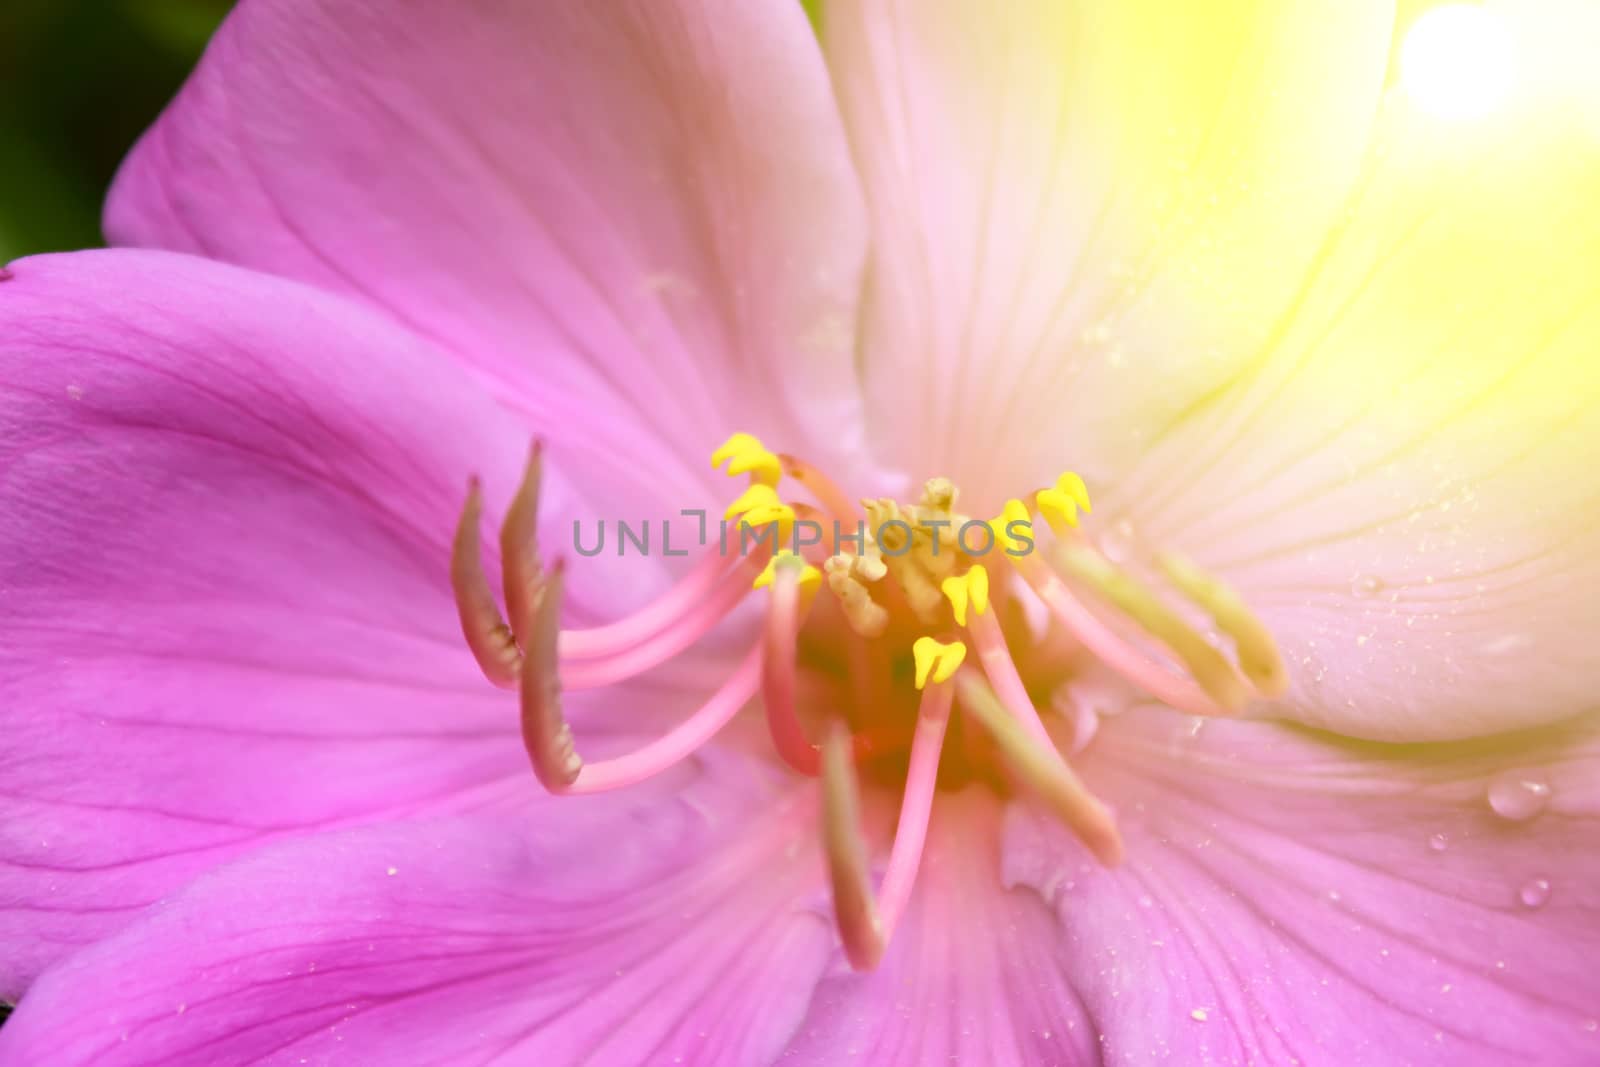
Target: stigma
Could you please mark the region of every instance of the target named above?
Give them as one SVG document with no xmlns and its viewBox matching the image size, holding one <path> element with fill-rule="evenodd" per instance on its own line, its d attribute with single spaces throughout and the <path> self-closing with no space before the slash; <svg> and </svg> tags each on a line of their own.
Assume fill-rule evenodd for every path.
<svg viewBox="0 0 1600 1067">
<path fill-rule="evenodd" d="M 822 814 L 820 833 L 841 943 L 851 965 L 866 970 L 879 963 L 915 883 L 942 768 L 973 755 L 945 753 L 946 726 L 957 711 L 988 739 L 983 778 L 1057 818 L 1104 865 L 1121 863 L 1125 850 L 1112 812 L 1077 774 L 1057 742 L 1057 694 L 1086 652 L 1137 690 L 1192 715 L 1227 716 L 1284 691 L 1287 673 L 1269 632 L 1232 588 L 1175 554 L 1156 557 L 1157 584 L 1114 563 L 1078 530 L 1079 516 L 1093 509 L 1088 487 L 1075 472 L 1008 500 L 995 518 L 963 514 L 957 486 L 931 477 L 915 501 L 852 498 L 814 465 L 773 451 L 752 434 L 735 433 L 710 455 L 712 468 L 746 481 L 723 512 L 739 536 L 714 540 L 670 589 L 632 615 L 595 628 L 563 628 L 564 562 L 543 560 L 536 535 L 543 452 L 536 442 L 499 530 L 502 590 L 498 600 L 482 566 L 480 486 L 471 479 L 453 543 L 450 576 L 465 642 L 488 682 L 518 695 L 522 737 L 532 771 L 543 789 L 562 796 L 601 792 L 638 785 L 690 757 L 752 702 L 760 702 L 775 753 L 798 774 L 818 779 Z M 752 596 L 765 604 L 747 649 L 701 706 L 659 738 L 625 755 L 587 763 L 563 710 L 564 691 L 615 685 L 651 670 L 693 645 Z M 871 851 L 858 817 L 860 777 L 887 768 L 904 795 L 882 880 L 872 885 Z M 804 707 L 798 681 L 807 674 L 835 675 L 852 698 L 842 707 Z M 1053 622 L 1042 638 L 1017 623 L 1019 598 L 1035 598 Z M 1192 620 L 1208 617 L 1214 633 L 1202 634 Z M 1016 640 L 1028 642 L 1020 660 L 1011 649 Z"/>
</svg>

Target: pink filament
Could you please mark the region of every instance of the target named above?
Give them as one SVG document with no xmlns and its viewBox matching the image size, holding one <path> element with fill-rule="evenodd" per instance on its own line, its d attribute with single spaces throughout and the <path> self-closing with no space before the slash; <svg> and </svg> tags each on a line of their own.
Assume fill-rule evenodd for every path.
<svg viewBox="0 0 1600 1067">
<path fill-rule="evenodd" d="M 911 893 L 924 848 L 936 784 L 939 761 L 954 694 L 953 686 L 947 683 L 932 683 L 923 692 L 910 753 L 906 784 L 890 858 L 878 896 L 878 901 L 883 943 L 889 941 Z"/>
<path fill-rule="evenodd" d="M 756 692 L 761 668 L 762 647 L 758 642 L 744 657 L 736 669 L 701 707 L 682 723 L 657 740 L 628 755 L 584 765 L 577 778 L 561 792 L 568 794 L 597 793 L 634 785 L 661 773 L 690 755 L 713 737 L 740 711 Z"/>
<path fill-rule="evenodd" d="M 558 640 L 558 649 L 564 659 L 576 660 L 608 657 L 653 635 L 673 624 L 700 602 L 714 589 L 722 575 L 730 569 L 730 559 L 714 550 L 707 552 L 688 574 L 658 599 L 626 618 L 604 625 L 586 629 L 562 630 Z M 747 571 L 753 566 L 758 570 L 760 565 L 751 557 L 741 561 Z"/>
<path fill-rule="evenodd" d="M 796 681 L 796 643 L 799 625 L 799 591 L 797 579 L 792 573 L 777 576 L 771 588 L 765 642 L 761 687 L 767 722 L 775 748 L 783 760 L 799 773 L 814 777 L 820 773 L 820 751 L 807 737 L 799 721 L 794 704 Z"/>
<path fill-rule="evenodd" d="M 1002 704 L 1027 731 L 1048 750 L 1055 751 L 1055 744 L 1033 704 L 1008 649 L 1002 630 L 993 612 L 973 615 L 968 631 L 974 641 L 980 662 Z"/>
<path fill-rule="evenodd" d="M 779 577 L 773 584 L 765 637 L 761 689 L 768 727 L 775 749 L 788 766 L 802 775 L 817 777 L 821 771 L 821 749 L 807 735 L 796 711 L 796 645 L 800 623 L 798 582 L 792 577 Z M 852 736 L 852 757 L 858 764 L 904 746 L 905 736 L 899 729 L 865 730 Z M 851 641 L 852 661 L 867 653 L 863 642 Z"/>
<path fill-rule="evenodd" d="M 1175 674 L 1152 660 L 1137 648 L 1109 628 L 1080 601 L 1057 575 L 1035 560 L 1023 561 L 1019 569 L 1030 586 L 1058 619 L 1096 656 L 1107 666 L 1133 684 L 1174 708 L 1198 716 L 1229 716 L 1229 712 L 1209 698 L 1200 687 L 1187 678 Z"/>
<path fill-rule="evenodd" d="M 780 460 L 787 474 L 807 488 L 822 507 L 836 519 L 842 521 L 858 519 L 860 513 L 857 504 L 831 479 L 815 467 L 790 455 L 781 455 Z"/>
<path fill-rule="evenodd" d="M 621 646 L 607 656 L 561 662 L 562 685 L 568 689 L 598 688 L 618 683 L 660 664 L 698 641 L 751 592 L 750 568 L 761 566 L 762 558 L 752 554 L 743 566 L 735 567 L 725 572 L 706 596 L 686 608 L 666 627 L 644 640 L 630 646 Z"/>
</svg>

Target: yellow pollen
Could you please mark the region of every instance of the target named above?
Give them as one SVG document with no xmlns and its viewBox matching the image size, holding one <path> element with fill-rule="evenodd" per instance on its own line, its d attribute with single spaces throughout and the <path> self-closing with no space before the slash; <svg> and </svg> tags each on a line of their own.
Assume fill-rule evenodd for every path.
<svg viewBox="0 0 1600 1067">
<path fill-rule="evenodd" d="M 996 544 L 1013 558 L 1031 548 L 1031 538 L 1024 538 L 1022 534 L 1031 534 L 1031 513 L 1021 499 L 1013 498 L 1006 502 L 1000 515 L 989 522 Z"/>
<path fill-rule="evenodd" d="M 871 550 L 880 559 L 919 621 L 930 626 L 936 622 L 941 598 L 938 581 L 955 570 L 957 554 L 949 529 L 953 518 L 937 504 L 935 492 L 927 491 L 921 505 L 902 505 L 892 499 L 868 500 L 863 502 L 874 543 Z M 944 482 L 947 494 L 944 499 L 952 499 L 954 491 Z M 931 491 L 939 479 L 928 482 Z"/>
<path fill-rule="evenodd" d="M 1060 476 L 1053 487 L 1039 491 L 1034 498 L 1040 512 L 1059 534 L 1067 528 L 1078 526 L 1078 510 L 1088 513 L 1093 512 L 1086 485 L 1076 473 L 1069 471 Z"/>
<path fill-rule="evenodd" d="M 728 520 L 738 519 L 753 526 L 762 526 L 774 522 L 786 525 L 794 523 L 795 517 L 794 509 L 783 502 L 778 496 L 774 487 L 758 483 L 750 485 L 726 510 L 723 517 Z"/>
<path fill-rule="evenodd" d="M 981 615 L 987 610 L 989 586 L 987 572 L 982 565 L 974 565 L 963 575 L 946 578 L 941 584 L 941 589 L 950 602 L 957 625 L 966 626 L 967 609 L 970 602 L 975 615 Z"/>
<path fill-rule="evenodd" d="M 788 551 L 783 551 L 769 560 L 762 572 L 754 580 L 752 588 L 757 589 L 765 588 L 774 582 L 779 567 L 799 570 L 798 584 L 802 592 L 809 594 L 819 588 L 822 578 L 822 572 L 816 567 L 807 563 L 800 557 Z"/>
<path fill-rule="evenodd" d="M 882 579 L 887 571 L 881 559 L 871 556 L 840 554 L 830 557 L 824 564 L 830 589 L 838 600 L 849 626 L 859 637 L 870 638 L 883 634 L 889 620 L 888 610 L 873 601 L 865 585 Z"/>
<path fill-rule="evenodd" d="M 762 442 L 754 436 L 746 433 L 734 433 L 711 455 L 711 465 L 714 469 L 728 463 L 727 474 L 733 476 L 750 473 L 752 487 L 762 485 L 775 488 L 782 477 L 782 465 L 778 456 L 766 449 Z"/>
<path fill-rule="evenodd" d="M 943 643 L 929 636 L 923 636 L 913 643 L 913 653 L 915 668 L 915 685 L 918 690 L 923 689 L 931 676 L 934 683 L 942 683 L 949 680 L 964 661 L 967 651 L 965 644 L 959 641 Z"/>
</svg>

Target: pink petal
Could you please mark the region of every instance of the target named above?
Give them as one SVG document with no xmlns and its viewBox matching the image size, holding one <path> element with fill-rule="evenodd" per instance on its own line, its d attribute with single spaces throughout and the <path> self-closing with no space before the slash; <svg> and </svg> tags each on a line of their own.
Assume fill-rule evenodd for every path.
<svg viewBox="0 0 1600 1067">
<path fill-rule="evenodd" d="M 873 298 L 863 330 L 868 397 L 876 442 L 909 472 L 953 476 L 980 513 L 1039 486 L 1068 466 L 1093 473 L 1147 442 L 1155 431 L 1240 370 L 1292 297 L 1353 177 L 1386 62 L 1393 11 L 1388 3 L 1321 0 L 1315 3 L 1009 0 L 999 4 L 933 0 L 919 4 L 831 3 L 824 21 L 825 44 L 867 188 L 874 229 Z"/>
<path fill-rule="evenodd" d="M 745 1065 L 768 1061 L 792 1031 L 829 952 L 832 931 L 797 892 L 818 878 L 815 853 L 797 847 L 791 787 L 748 764 L 694 780 L 672 801 L 644 792 L 571 800 L 544 812 L 366 829 L 288 842 L 204 878 L 146 919 L 53 969 L 33 988 L 0 1034 L 0 1060 L 11 1063 L 91 1064 L 350 1063 L 674 1063 Z"/>
<path fill-rule="evenodd" d="M 1052 904 L 1060 924 L 1057 955 L 1102 1038 L 1101 1056 L 1116 1061 L 1175 1055 L 1180 1062 L 1589 1063 L 1600 1051 L 1600 979 L 1592 964 L 1600 945 L 1600 860 L 1592 846 L 1600 829 L 1600 717 L 1482 741 L 1421 746 L 1378 746 L 1269 724 L 1210 722 L 1150 710 L 1105 722 L 1087 760 L 1088 777 L 1118 806 L 1130 860 L 1114 873 L 1093 865 L 1078 846 L 1019 810 L 1008 822 L 1003 845 L 1006 883 L 1033 889 Z"/>
<path fill-rule="evenodd" d="M 131 912 L 225 858 L 282 834 L 456 804 L 507 781 L 522 792 L 533 788 L 517 733 L 515 699 L 484 684 L 464 647 L 446 579 L 449 541 L 469 470 L 482 470 L 494 500 L 509 497 L 527 445 L 527 433 L 464 377 L 455 363 L 372 312 L 297 285 L 168 253 L 104 252 L 22 260 L 0 290 L 0 575 L 0 732 L 6 743 L 0 758 L 0 944 L 6 945 L 0 995 L 14 995 L 50 959 L 125 922 Z M 574 499 L 553 473 L 545 500 L 559 523 Z M 595 578 L 574 576 L 592 603 Z"/>
<path fill-rule="evenodd" d="M 993 797 L 975 788 L 959 795 L 940 795 L 914 897 L 878 970 L 865 975 L 840 970 L 819 984 L 806 1017 L 786 1052 L 785 1062 L 828 1064 L 855 1062 L 872 1065 L 973 1063 L 1004 1067 L 1043 1067 L 1096 1062 L 1096 1026 L 1072 980 L 1068 946 L 1054 916 L 1033 892 L 1002 889 L 994 841 L 1001 812 Z"/>
<path fill-rule="evenodd" d="M 1368 177 L 1291 319 L 1248 376 L 1176 425 L 1105 488 L 1095 515 L 1101 532 L 1126 521 L 1144 547 L 1183 550 L 1228 578 L 1259 611 L 1287 655 L 1294 689 L 1272 712 L 1348 734 L 1402 740 L 1463 737 L 1555 721 L 1595 707 L 1594 632 L 1600 628 L 1600 305 L 1592 270 L 1600 255 L 1600 145 L 1551 106 L 1509 111 L 1479 128 L 1449 129 L 1392 98 L 1367 161 Z"/>
<path fill-rule="evenodd" d="M 853 367 L 854 309 L 866 239 L 858 189 L 818 48 L 798 5 L 530 3 L 376 3 L 345 0 L 251 0 L 229 18 L 191 82 L 126 163 L 106 211 L 114 242 L 192 251 L 286 275 L 373 301 L 482 372 L 503 398 L 553 426 L 553 450 L 585 474 L 693 508 L 705 499 L 709 450 L 736 428 L 830 459 L 856 453 L 862 415 Z M 560 418 L 576 405 L 586 419 Z"/>
</svg>

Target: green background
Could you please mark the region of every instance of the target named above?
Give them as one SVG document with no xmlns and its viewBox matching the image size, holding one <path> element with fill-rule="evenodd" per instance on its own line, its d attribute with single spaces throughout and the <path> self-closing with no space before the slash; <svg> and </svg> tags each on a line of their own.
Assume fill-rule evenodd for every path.
<svg viewBox="0 0 1600 1067">
<path fill-rule="evenodd" d="M 0 263 L 35 252 L 63 250 L 101 244 L 99 207 L 119 161 L 175 92 L 228 7 L 231 0 L 0 0 Z"/>
</svg>

